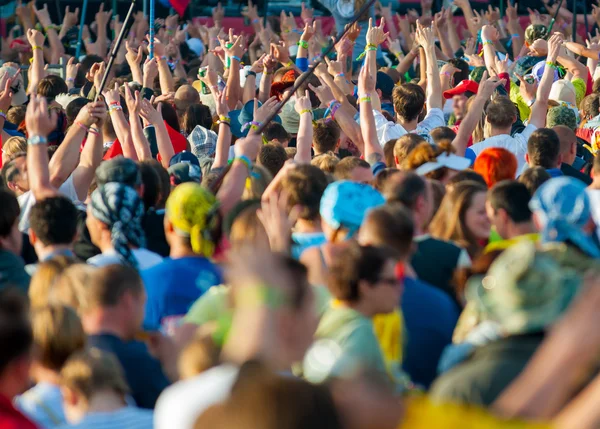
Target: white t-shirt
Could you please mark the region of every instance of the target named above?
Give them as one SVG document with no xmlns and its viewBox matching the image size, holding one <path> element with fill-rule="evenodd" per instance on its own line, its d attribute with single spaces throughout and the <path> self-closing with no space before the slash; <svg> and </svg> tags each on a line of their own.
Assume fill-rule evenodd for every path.
<svg viewBox="0 0 600 429">
<path fill-rule="evenodd" d="M 191 379 L 180 381 L 165 389 L 159 397 L 155 407 L 155 413 L 154 417 L 155 429 L 193 429 L 197 418 L 209 407 L 227 399 L 239 372 L 238 366 L 223 364 L 207 371 Z"/>
<path fill-rule="evenodd" d="M 537 128 L 535 125 L 529 124 L 523 131 L 512 136 L 504 134 L 488 138 L 467 148 L 467 152 L 472 151 L 476 157 L 484 150 L 488 148 L 500 147 L 508 150 L 514 154 L 517 159 L 518 164 L 517 171 L 517 177 L 521 174 L 527 166 L 525 158 L 525 154 L 527 153 L 527 143 L 530 136 Z"/>
<path fill-rule="evenodd" d="M 162 262 L 163 258 L 158 254 L 143 248 L 132 249 L 133 256 L 136 258 L 138 265 L 138 269 L 141 271 L 152 267 Z M 122 260 L 115 250 L 111 250 L 92 257 L 87 260 L 87 263 L 99 267 L 117 264 L 121 264 Z"/>
<path fill-rule="evenodd" d="M 26 233 L 29 229 L 29 219 L 31 210 L 36 201 L 31 191 L 29 191 L 17 197 L 19 205 L 21 210 L 19 222 L 19 230 Z M 64 183 L 59 187 L 58 191 L 72 201 L 76 205 L 81 205 L 75 188 L 73 182 L 73 175 L 70 175 Z"/>
<path fill-rule="evenodd" d="M 397 139 L 409 132 L 400 125 L 393 122 L 388 121 L 382 113 L 376 110 L 374 110 L 375 125 L 377 130 L 378 141 L 382 147 L 390 140 Z M 415 130 L 410 133 L 417 134 L 426 139 L 429 143 L 433 143 L 430 134 L 431 130 L 438 127 L 446 126 L 446 122 L 444 119 L 444 115 L 441 109 L 435 108 L 428 110 L 427 114 L 422 122 L 420 122 Z"/>
</svg>

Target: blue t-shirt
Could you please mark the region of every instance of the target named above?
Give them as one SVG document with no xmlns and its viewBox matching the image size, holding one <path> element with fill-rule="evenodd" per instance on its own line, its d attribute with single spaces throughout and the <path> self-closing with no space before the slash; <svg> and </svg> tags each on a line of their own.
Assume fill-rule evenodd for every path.
<svg viewBox="0 0 600 429">
<path fill-rule="evenodd" d="M 145 330 L 156 330 L 161 329 L 165 332 L 187 313 L 192 304 L 205 292 L 211 287 L 222 283 L 222 274 L 220 268 L 204 257 L 196 256 L 175 259 L 167 258 L 159 264 L 142 271 L 141 275 L 146 289 L 147 297 L 144 325 Z"/>
<path fill-rule="evenodd" d="M 445 347 L 451 343 L 453 332 L 459 316 L 456 305 L 446 293 L 426 283 L 416 279 L 406 278 L 404 282 L 404 290 L 401 300 L 401 307 L 405 322 L 407 334 L 407 340 L 403 361 L 403 368 L 408 374 L 413 382 L 428 388 L 437 375 L 438 362 Z"/>
<path fill-rule="evenodd" d="M 325 235 L 321 232 L 313 233 L 307 233 L 297 232 L 292 234 L 292 257 L 298 261 L 301 255 L 307 248 L 315 246 L 319 246 L 325 243 L 326 239 Z"/>
<path fill-rule="evenodd" d="M 153 409 L 160 393 L 169 386 L 170 382 L 164 373 L 160 362 L 150 354 L 145 344 L 139 341 L 124 341 L 120 338 L 111 334 L 97 334 L 88 337 L 88 345 L 90 348 L 95 347 L 101 350 L 114 353 L 119 361 L 124 371 L 125 377 L 133 398 L 138 407 L 143 408 Z"/>
</svg>

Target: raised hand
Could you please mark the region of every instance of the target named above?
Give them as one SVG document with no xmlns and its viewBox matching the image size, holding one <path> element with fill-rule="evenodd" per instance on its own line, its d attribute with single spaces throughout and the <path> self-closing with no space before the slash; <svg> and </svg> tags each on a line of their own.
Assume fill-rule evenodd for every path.
<svg viewBox="0 0 600 429">
<path fill-rule="evenodd" d="M 432 29 L 431 27 L 425 27 L 420 24 L 420 22 L 417 22 L 417 25 L 415 41 L 421 46 L 425 49 L 433 49 L 435 46 L 435 40 Z"/>
<path fill-rule="evenodd" d="M 264 69 L 264 61 L 267 55 L 266 53 L 263 53 L 260 58 L 257 59 L 252 65 L 250 71 L 254 72 L 255 73 L 261 73 Z"/>
<path fill-rule="evenodd" d="M 287 210 L 289 198 L 289 193 L 283 190 L 278 194 L 273 192 L 261 202 L 261 208 L 257 210 L 257 216 L 265 228 L 268 237 L 271 250 L 279 252 L 288 252 L 290 247 L 292 230 L 298 218 L 300 208 L 296 207 L 288 214 Z"/>
<path fill-rule="evenodd" d="M 216 26 L 221 27 L 221 24 L 223 19 L 225 15 L 225 11 L 220 2 L 219 2 L 212 12 L 212 17 L 214 22 Z"/>
<path fill-rule="evenodd" d="M 155 79 L 158 74 L 158 66 L 156 57 L 153 59 L 147 59 L 143 67 L 143 78 L 145 82 L 154 82 Z"/>
<path fill-rule="evenodd" d="M 311 84 L 308 85 L 309 87 L 315 94 L 319 100 L 323 105 L 328 105 L 333 99 L 334 101 L 334 96 L 331 89 L 321 81 L 321 85 L 316 87 Z"/>
<path fill-rule="evenodd" d="M 306 23 L 302 34 L 300 40 L 309 42 L 308 41 L 315 35 L 316 31 L 316 21 L 311 24 L 307 23 Z"/>
<path fill-rule="evenodd" d="M 103 92 L 103 95 L 105 99 L 107 104 L 116 103 L 120 103 L 120 99 L 119 86 L 116 82 L 113 88 L 114 89 L 108 89 Z M 128 87 L 127 83 L 125 86 Z"/>
<path fill-rule="evenodd" d="M 510 1 L 507 5 L 506 8 L 506 15 L 509 21 L 517 21 L 518 19 L 518 11 L 517 13 L 518 8 L 518 4 L 516 1 L 512 6 Z"/>
<path fill-rule="evenodd" d="M 231 42 L 232 44 L 230 48 L 226 47 L 228 46 L 223 39 L 220 39 L 220 44 L 224 51 L 230 58 L 233 57 L 241 58 L 243 56 L 245 49 L 245 39 L 243 35 L 239 35 Z"/>
<path fill-rule="evenodd" d="M 494 63 L 494 68 L 496 72 L 498 75 L 502 73 L 508 73 L 509 66 L 508 64 L 509 58 L 507 54 L 504 59 L 505 60 L 501 60 L 497 57 L 494 57 L 495 65 Z"/>
<path fill-rule="evenodd" d="M 49 4 L 45 3 L 43 8 L 39 9 L 36 8 L 35 3 L 33 1 L 32 6 L 33 10 L 37 18 L 40 23 L 44 28 L 49 27 L 52 23 L 49 13 L 48 9 L 48 5 Z"/>
<path fill-rule="evenodd" d="M 143 53 L 141 48 L 136 50 L 130 45 L 129 41 L 126 41 L 126 60 L 128 64 L 133 65 L 138 65 L 142 62 Z"/>
<path fill-rule="evenodd" d="M 554 33 L 550 38 L 548 42 L 548 51 L 547 62 L 556 62 L 558 56 L 560 51 L 560 49 L 563 43 L 563 36 L 559 33 Z"/>
<path fill-rule="evenodd" d="M 151 102 L 146 99 L 142 97 L 140 104 L 141 104 L 140 109 L 140 116 L 144 119 L 149 123 L 154 125 L 163 122 L 162 113 L 162 109 L 161 104 L 157 104 L 159 105 L 155 109 Z"/>
<path fill-rule="evenodd" d="M 285 46 L 277 44 L 272 43 L 270 47 L 271 47 L 271 55 L 278 61 L 282 64 L 287 65 L 290 61 L 289 51 L 288 50 Z"/>
<path fill-rule="evenodd" d="M 298 114 L 301 115 L 303 111 L 308 110 L 312 110 L 312 105 L 308 91 L 306 89 L 304 95 L 300 95 L 300 91 L 296 95 L 295 109 Z"/>
<path fill-rule="evenodd" d="M 384 32 L 385 18 L 381 18 L 380 25 L 378 26 L 373 26 L 373 20 L 371 17 L 369 20 L 369 26 L 366 37 L 367 44 L 378 46 L 380 45 L 388 38 L 389 34 Z"/>
<path fill-rule="evenodd" d="M 325 56 L 325 60 L 327 64 L 327 70 L 329 74 L 335 77 L 343 73 L 343 64 L 339 61 L 331 60 Z"/>
<path fill-rule="evenodd" d="M 500 86 L 505 84 L 507 82 L 503 79 L 500 79 L 496 76 L 488 78 L 487 72 L 484 72 L 479 87 L 478 91 L 478 95 L 481 94 L 485 99 L 490 98 L 494 91 Z"/>
<path fill-rule="evenodd" d="M 254 113 L 253 118 L 255 122 L 263 123 L 276 109 L 278 104 L 278 100 L 277 97 L 270 97 L 262 106 L 258 107 L 258 101 L 256 98 L 254 101 Z"/>
<path fill-rule="evenodd" d="M 95 14 L 96 22 L 98 28 L 105 28 L 112 16 L 112 9 L 108 11 L 104 12 L 104 3 L 100 3 L 100 7 L 98 12 Z"/>
<path fill-rule="evenodd" d="M 260 19 L 258 12 L 257 6 L 253 4 L 252 0 L 249 0 L 248 3 L 247 7 L 242 10 L 241 14 L 246 17 L 253 23 L 257 20 Z"/>
<path fill-rule="evenodd" d="M 32 94 L 27 108 L 25 120 L 28 136 L 37 136 L 46 137 L 56 128 L 57 120 L 57 115 L 56 110 L 48 111 L 48 104 L 46 98 L 36 94 Z"/>
<path fill-rule="evenodd" d="M 489 23 L 497 22 L 501 19 L 500 15 L 500 11 L 498 7 L 494 8 L 490 5 L 488 5 L 488 9 L 484 13 L 484 15 L 486 19 Z"/>
<path fill-rule="evenodd" d="M 533 82 L 528 82 L 524 77 L 519 75 L 515 73 L 515 77 L 520 81 L 520 85 L 519 90 L 522 98 L 527 101 L 534 100 L 536 97 L 537 89 L 539 84 L 537 80 L 534 79 Z"/>
<path fill-rule="evenodd" d="M 32 48 L 35 47 L 43 47 L 44 42 L 45 38 L 44 34 L 39 31 L 33 29 L 29 29 L 27 32 L 27 39 Z"/>
<path fill-rule="evenodd" d="M 94 118 L 94 124 L 101 128 L 105 122 L 107 118 L 107 110 L 105 102 L 102 98 L 99 98 L 98 101 L 89 103 L 86 107 L 89 109 L 90 117 Z"/>
<path fill-rule="evenodd" d="M 301 13 L 301 17 L 303 21 L 305 24 L 309 24 L 313 22 L 313 19 L 314 9 L 306 7 L 305 2 L 302 2 L 301 5 L 302 10 Z"/>
<path fill-rule="evenodd" d="M 483 41 L 490 41 L 494 42 L 498 40 L 499 36 L 499 32 L 498 31 L 494 26 L 490 25 L 485 25 L 482 27 L 481 36 Z"/>
<path fill-rule="evenodd" d="M 355 43 L 356 39 L 359 37 L 361 29 L 360 25 L 359 25 L 356 21 L 348 31 L 347 30 L 346 36 L 351 42 Z M 351 24 L 347 24 L 347 26 L 349 25 Z"/>
<path fill-rule="evenodd" d="M 358 80 L 358 90 L 359 96 L 364 96 L 365 94 L 369 94 L 374 93 L 376 88 L 376 84 L 375 77 L 368 73 L 367 69 L 364 65 L 361 69 Z"/>
<path fill-rule="evenodd" d="M 8 111 L 11 105 L 13 94 L 11 90 L 11 86 L 15 79 L 14 78 L 18 76 L 20 72 L 19 68 L 18 71 L 13 78 L 10 78 L 7 72 L 4 76 L 2 85 L 0 85 L 0 88 L 2 88 L 2 92 L 0 92 L 0 109 L 4 112 Z"/>
<path fill-rule="evenodd" d="M 212 94 L 215 101 L 215 109 L 218 116 L 223 116 L 228 117 L 230 111 L 227 100 L 226 91 L 219 92 L 214 90 Z"/>
<path fill-rule="evenodd" d="M 71 57 L 67 63 L 66 70 L 66 79 L 67 83 L 69 82 L 73 82 L 75 79 L 77 75 L 80 65 L 79 63 L 75 64 L 75 58 Z"/>
</svg>

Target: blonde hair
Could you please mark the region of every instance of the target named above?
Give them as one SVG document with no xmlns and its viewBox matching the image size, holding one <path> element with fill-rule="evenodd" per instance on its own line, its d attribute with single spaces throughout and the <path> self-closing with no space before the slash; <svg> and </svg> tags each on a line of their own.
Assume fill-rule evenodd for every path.
<svg viewBox="0 0 600 429">
<path fill-rule="evenodd" d="M 39 264 L 37 270 L 31 280 L 29 287 L 28 294 L 32 308 L 43 307 L 47 305 L 50 300 L 51 291 L 59 277 L 67 267 L 74 264 L 77 261 L 72 257 L 60 255 Z"/>
<path fill-rule="evenodd" d="M 246 186 L 242 195 L 242 200 L 260 199 L 273 178 L 272 174 L 268 170 L 261 166 L 257 165 L 253 165 L 250 175 L 246 181 Z"/>
<path fill-rule="evenodd" d="M 209 322 L 198 329 L 194 337 L 183 349 L 180 354 L 178 361 L 178 368 L 179 376 L 181 380 L 189 379 L 204 372 L 218 364 L 220 351 L 211 336 L 216 328 L 216 323 Z"/>
<path fill-rule="evenodd" d="M 124 396 L 129 393 L 129 388 L 125 380 L 123 369 L 114 354 L 95 348 L 77 353 L 69 358 L 60 373 L 60 386 L 72 389 L 82 396 L 89 402 L 95 393 L 102 391 L 111 390 L 118 394 Z"/>
<path fill-rule="evenodd" d="M 37 361 L 45 368 L 59 372 L 69 357 L 75 353 L 84 349 L 86 342 L 86 336 L 79 318 L 73 309 L 64 305 L 59 305 L 55 304 L 35 309 L 32 314 L 32 327 Z"/>
<path fill-rule="evenodd" d="M 326 173 L 333 174 L 337 165 L 341 161 L 331 152 L 329 152 L 318 156 L 312 159 L 311 164 L 312 165 L 317 167 L 321 170 Z"/>
<path fill-rule="evenodd" d="M 268 245 L 269 241 L 265 228 L 257 215 L 257 211 L 260 206 L 258 205 L 253 205 L 243 210 L 236 218 L 232 225 L 230 235 L 230 241 L 232 248 L 242 245 L 265 243 Z"/>
<path fill-rule="evenodd" d="M 75 309 L 78 314 L 81 309 L 86 307 L 86 288 L 90 281 L 95 270 L 93 266 L 81 263 L 77 263 L 66 268 L 55 282 L 54 286 L 50 292 L 50 302 L 67 305 Z"/>
<path fill-rule="evenodd" d="M 18 153 L 27 153 L 27 142 L 24 137 L 16 136 L 8 138 L 1 148 L 6 158 L 10 159 L 14 155 Z"/>
</svg>

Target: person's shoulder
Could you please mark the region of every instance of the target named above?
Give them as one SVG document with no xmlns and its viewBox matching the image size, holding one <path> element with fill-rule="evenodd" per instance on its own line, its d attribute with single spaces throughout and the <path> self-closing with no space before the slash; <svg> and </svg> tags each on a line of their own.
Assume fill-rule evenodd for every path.
<svg viewBox="0 0 600 429">
<path fill-rule="evenodd" d="M 154 417 L 155 429 L 169 429 L 177 427 L 193 427 L 195 421 L 200 414 L 210 406 L 227 398 L 236 379 L 239 371 L 238 367 L 224 364 L 210 369 L 191 379 L 179 381 L 164 390 L 157 400 Z"/>
</svg>

